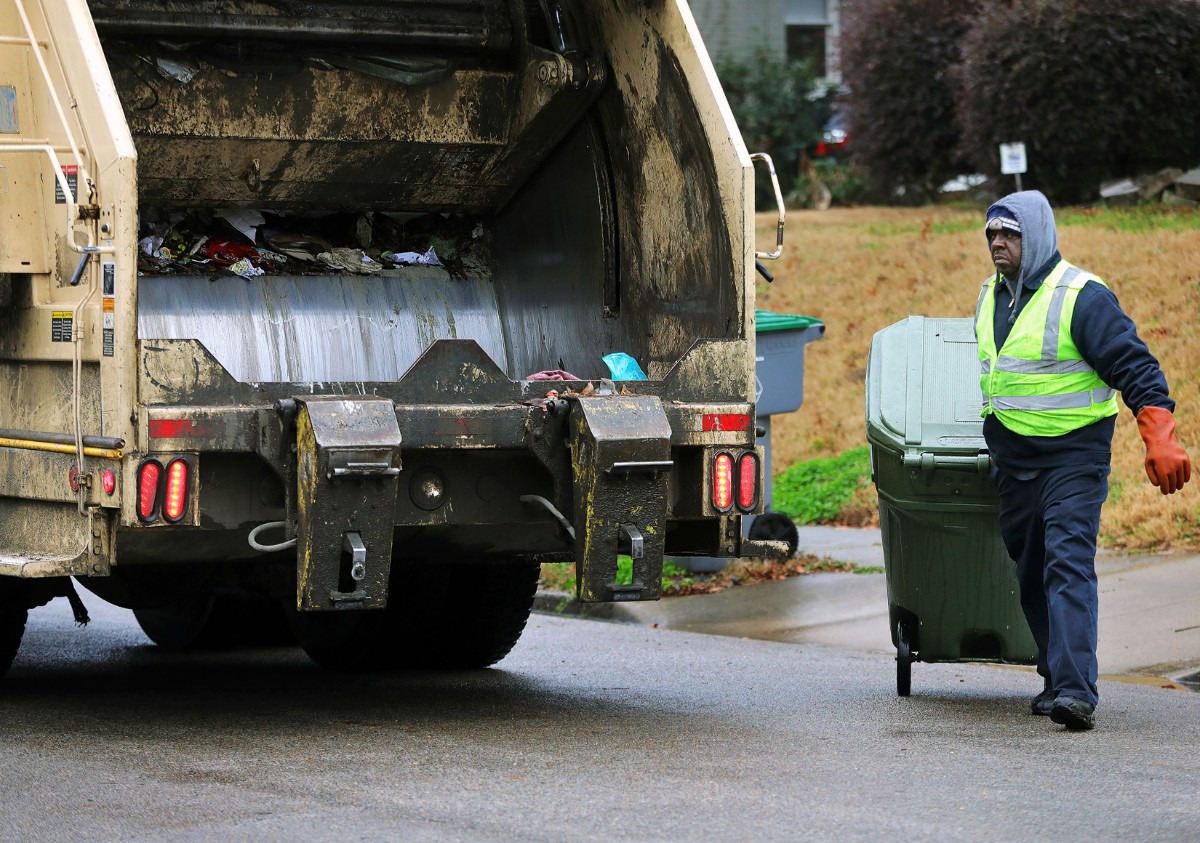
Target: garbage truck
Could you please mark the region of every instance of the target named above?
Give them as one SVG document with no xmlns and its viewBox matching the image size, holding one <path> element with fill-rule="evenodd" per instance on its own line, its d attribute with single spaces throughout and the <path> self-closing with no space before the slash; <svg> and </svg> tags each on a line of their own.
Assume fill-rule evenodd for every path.
<svg viewBox="0 0 1200 843">
<path fill-rule="evenodd" d="M 488 666 L 514 647 L 530 614 L 542 562 L 575 562 L 581 602 L 657 600 L 663 555 L 766 556 L 780 548 L 742 536 L 741 517 L 762 511 L 762 455 L 754 440 L 755 257 L 778 257 L 783 213 L 774 252 L 754 251 L 754 180 L 774 173 L 745 150 L 685 0 L 0 0 L 0 576 L 0 674 L 11 666 L 31 610 L 63 596 L 82 625 L 91 595 L 132 610 L 150 639 L 165 649 L 250 640 L 279 619 L 314 661 L 332 669 Z"/>
</svg>

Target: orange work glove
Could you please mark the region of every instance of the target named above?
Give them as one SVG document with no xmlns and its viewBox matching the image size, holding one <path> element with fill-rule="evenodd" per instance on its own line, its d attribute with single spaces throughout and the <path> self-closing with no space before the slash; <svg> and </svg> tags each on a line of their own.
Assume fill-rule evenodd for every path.
<svg viewBox="0 0 1200 843">
<path fill-rule="evenodd" d="M 1137 421 L 1140 434 L 1146 446 L 1145 468 L 1150 481 L 1161 489 L 1164 495 L 1173 493 L 1181 489 L 1190 479 L 1191 467 L 1190 458 L 1176 437 L 1173 414 L 1166 408 L 1146 406 L 1137 414 Z"/>
</svg>

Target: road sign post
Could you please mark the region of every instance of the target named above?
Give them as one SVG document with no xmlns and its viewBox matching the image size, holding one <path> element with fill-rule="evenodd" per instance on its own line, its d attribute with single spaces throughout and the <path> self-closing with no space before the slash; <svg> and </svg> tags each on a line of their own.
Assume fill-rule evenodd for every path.
<svg viewBox="0 0 1200 843">
<path fill-rule="evenodd" d="M 1027 172 L 1027 160 L 1024 142 L 1012 142 L 1010 143 L 1003 143 L 999 145 L 1002 174 L 1011 174 L 1015 175 L 1017 192 L 1022 190 L 1021 174 Z"/>
</svg>

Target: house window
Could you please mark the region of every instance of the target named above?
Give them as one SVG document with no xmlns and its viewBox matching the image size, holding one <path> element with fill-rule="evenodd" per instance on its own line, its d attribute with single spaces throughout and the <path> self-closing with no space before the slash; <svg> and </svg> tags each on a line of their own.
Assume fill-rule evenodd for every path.
<svg viewBox="0 0 1200 843">
<path fill-rule="evenodd" d="M 826 37 L 827 27 L 823 25 L 787 25 L 786 30 L 786 54 L 788 59 L 809 61 L 815 73 L 819 76 L 825 76 L 827 72 L 826 53 Z"/>
</svg>

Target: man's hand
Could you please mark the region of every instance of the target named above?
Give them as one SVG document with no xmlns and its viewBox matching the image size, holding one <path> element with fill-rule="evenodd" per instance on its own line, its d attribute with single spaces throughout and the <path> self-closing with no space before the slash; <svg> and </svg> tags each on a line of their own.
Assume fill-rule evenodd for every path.
<svg viewBox="0 0 1200 843">
<path fill-rule="evenodd" d="M 1190 480 L 1191 466 L 1190 458 L 1176 437 L 1173 414 L 1164 407 L 1143 407 L 1137 416 L 1139 432 L 1146 446 L 1145 468 L 1150 481 L 1161 489 L 1163 495 L 1175 493 Z"/>
</svg>

